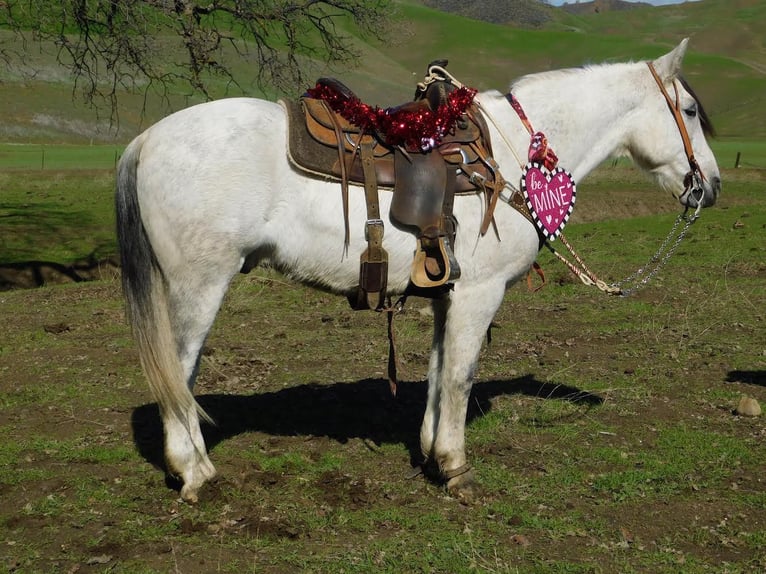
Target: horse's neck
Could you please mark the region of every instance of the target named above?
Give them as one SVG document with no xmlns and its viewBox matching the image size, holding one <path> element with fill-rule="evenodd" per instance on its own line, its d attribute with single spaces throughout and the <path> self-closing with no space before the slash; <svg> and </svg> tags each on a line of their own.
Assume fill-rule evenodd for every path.
<svg viewBox="0 0 766 574">
<path fill-rule="evenodd" d="M 523 108 L 533 129 L 544 133 L 559 159 L 559 165 L 570 171 L 576 180 L 580 180 L 607 158 L 623 153 L 628 139 L 630 116 L 627 112 L 635 107 L 636 94 L 630 76 L 636 69 L 623 63 L 589 69 L 548 72 L 526 77 L 512 88 L 512 92 Z M 505 176 L 507 163 L 518 165 L 519 161 L 526 162 L 530 137 L 513 108 L 500 93 L 482 93 L 481 103 L 502 134 L 493 134 L 493 149 L 498 159 L 503 158 L 501 165 Z M 512 143 L 514 150 L 509 153 L 507 143 Z"/>
</svg>

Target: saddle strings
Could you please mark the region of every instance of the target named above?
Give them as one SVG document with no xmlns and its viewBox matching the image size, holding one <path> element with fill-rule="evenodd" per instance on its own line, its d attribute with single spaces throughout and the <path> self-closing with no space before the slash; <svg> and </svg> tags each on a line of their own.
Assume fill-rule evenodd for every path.
<svg viewBox="0 0 766 574">
<path fill-rule="evenodd" d="M 482 113 L 492 124 L 508 149 L 509 149 L 519 165 L 519 169 L 523 171 L 525 164 L 521 159 L 514 147 L 506 136 L 504 132 L 500 127 L 493 115 L 489 113 L 480 100 L 474 100 L 476 104 Z M 513 184 L 506 180 L 506 186 L 514 193 L 520 191 L 514 187 Z"/>
</svg>

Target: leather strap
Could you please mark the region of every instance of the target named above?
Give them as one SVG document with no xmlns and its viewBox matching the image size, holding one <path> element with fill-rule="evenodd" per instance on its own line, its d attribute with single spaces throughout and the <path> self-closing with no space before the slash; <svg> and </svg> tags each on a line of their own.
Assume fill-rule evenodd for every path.
<svg viewBox="0 0 766 574">
<path fill-rule="evenodd" d="M 499 167 L 489 151 L 487 151 L 481 143 L 477 141 L 470 144 L 471 149 L 476 153 L 480 160 L 488 169 L 493 178 L 493 181 L 489 181 L 464 163 L 459 164 L 460 168 L 469 178 L 473 184 L 481 187 L 486 197 L 487 207 L 480 229 L 480 235 L 484 237 L 491 223 L 497 234 L 497 230 L 494 218 L 494 212 L 497 201 L 506 184 L 505 180 L 499 172 Z"/>
<path fill-rule="evenodd" d="M 675 93 L 675 100 L 672 99 L 668 93 L 652 62 L 647 62 L 647 65 L 653 77 L 665 99 L 668 106 L 675 120 L 681 136 L 692 174 L 698 173 L 704 182 L 705 177 L 695 158 L 692 146 L 681 112 L 677 87 L 674 80 L 673 85 Z"/>
<path fill-rule="evenodd" d="M 544 272 L 542 268 L 536 260 L 530 269 L 527 274 L 527 287 L 530 292 L 536 292 L 543 288 L 547 283 L 546 278 Z M 541 280 L 541 282 L 536 288 L 533 284 L 533 278 L 532 273 L 534 270 Z"/>
<path fill-rule="evenodd" d="M 326 101 L 320 100 L 322 105 L 325 109 L 333 125 L 336 137 L 341 175 L 341 181 L 342 203 L 344 219 L 344 250 L 347 251 L 350 241 L 349 208 L 349 201 L 348 197 L 349 193 L 348 172 L 345 158 L 344 141 L 342 127 L 338 119 Z M 351 157 L 354 157 L 352 153 Z"/>
<path fill-rule="evenodd" d="M 374 164 L 373 145 L 369 143 L 362 143 L 360 146 L 360 152 L 364 176 L 364 186 L 367 210 L 367 216 L 368 220 L 380 220 L 380 215 L 379 200 L 377 182 Z"/>
<path fill-rule="evenodd" d="M 443 477 L 448 481 L 452 479 L 465 474 L 472 470 L 471 464 L 466 463 L 454 469 L 442 471 Z"/>
<path fill-rule="evenodd" d="M 395 315 L 400 311 L 404 304 L 406 297 L 402 297 L 395 306 L 386 309 L 387 321 L 387 334 L 389 345 L 389 352 L 387 366 L 387 372 L 391 394 L 394 398 L 397 394 L 398 378 L 398 356 L 396 352 L 396 346 L 395 333 L 393 321 Z"/>
<path fill-rule="evenodd" d="M 385 305 L 387 281 L 387 264 L 388 256 L 383 248 L 384 224 L 380 217 L 379 198 L 374 164 L 373 145 L 369 143 L 361 143 L 360 152 L 364 176 L 364 185 L 366 202 L 367 218 L 365 226 L 365 234 L 367 242 L 366 263 L 370 266 L 372 271 L 380 275 L 379 289 L 377 293 L 377 303 L 373 308 L 380 311 Z M 367 293 L 368 297 L 372 293 Z"/>
</svg>

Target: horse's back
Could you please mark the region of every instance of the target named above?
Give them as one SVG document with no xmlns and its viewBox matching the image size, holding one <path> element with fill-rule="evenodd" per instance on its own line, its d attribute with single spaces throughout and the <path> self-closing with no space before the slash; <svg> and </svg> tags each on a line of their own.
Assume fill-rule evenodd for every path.
<svg viewBox="0 0 766 574">
<path fill-rule="evenodd" d="M 217 163 L 221 165 L 247 157 L 252 160 L 256 147 L 262 153 L 263 138 L 275 139 L 284 138 L 285 128 L 285 116 L 280 104 L 253 98 L 231 98 L 202 103 L 171 114 L 150 127 L 140 136 L 142 140 L 142 161 L 167 161 L 200 166 L 194 171 L 203 174 L 202 166 L 208 168 Z"/>
<path fill-rule="evenodd" d="M 198 202 L 216 210 L 214 199 L 218 198 L 232 209 L 238 209 L 238 202 L 247 200 L 258 188 L 267 187 L 279 177 L 279 170 L 286 168 L 286 121 L 284 112 L 279 104 L 252 98 L 232 98 L 200 104 L 172 114 L 149 128 L 142 136 L 138 178 L 144 195 L 161 193 L 163 201 L 178 204 L 177 208 Z"/>
</svg>

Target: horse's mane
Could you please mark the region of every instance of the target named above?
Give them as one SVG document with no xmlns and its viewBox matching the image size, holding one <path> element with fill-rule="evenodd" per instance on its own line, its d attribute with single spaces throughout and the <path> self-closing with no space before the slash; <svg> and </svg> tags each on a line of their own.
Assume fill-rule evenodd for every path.
<svg viewBox="0 0 766 574">
<path fill-rule="evenodd" d="M 584 66 L 582 67 L 576 67 L 551 70 L 524 75 L 514 80 L 510 87 L 511 92 L 520 87 L 521 85 L 535 81 L 543 80 L 576 73 L 581 72 L 588 67 Z"/>
<path fill-rule="evenodd" d="M 700 119 L 701 125 L 704 133 L 711 137 L 715 137 L 715 130 L 713 124 L 704 108 L 702 103 L 687 81 L 683 76 L 679 76 L 678 78 L 685 90 L 694 98 L 697 103 L 697 112 Z"/>
<path fill-rule="evenodd" d="M 511 91 L 526 83 L 538 80 L 549 79 L 556 77 L 614 66 L 620 64 L 606 63 L 599 64 L 590 64 L 578 67 L 565 68 L 556 70 L 552 70 L 526 75 L 515 80 L 510 87 Z M 682 76 L 677 77 L 686 91 L 693 97 L 697 104 L 697 111 L 703 131 L 707 136 L 715 137 L 715 129 L 701 101 L 686 79 Z M 621 64 L 630 64 L 631 62 Z"/>
</svg>

